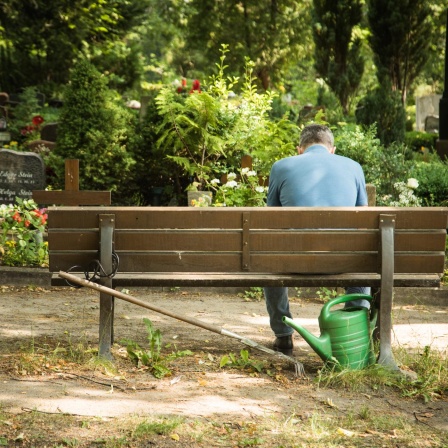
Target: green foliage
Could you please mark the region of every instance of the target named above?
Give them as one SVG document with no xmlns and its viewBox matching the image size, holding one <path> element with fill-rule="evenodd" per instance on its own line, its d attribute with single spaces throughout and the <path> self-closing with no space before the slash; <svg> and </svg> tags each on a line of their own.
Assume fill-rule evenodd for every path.
<svg viewBox="0 0 448 448">
<path fill-rule="evenodd" d="M 319 288 L 316 294 L 324 303 L 334 298 L 338 295 L 337 291 L 333 289 L 329 289 L 325 287 L 320 287 L 322 288 Z"/>
<path fill-rule="evenodd" d="M 57 145 L 47 162 L 54 170 L 57 176 L 55 182 L 55 187 L 62 187 L 64 183 L 64 159 L 80 159 L 80 188 L 84 190 L 110 190 L 119 194 L 120 190 L 126 183 L 133 165 L 134 161 L 126 148 L 127 136 L 131 128 L 132 116 L 107 87 L 104 79 L 91 63 L 83 59 L 76 66 L 71 77 L 71 83 L 67 86 L 65 103 L 59 119 Z"/>
<path fill-rule="evenodd" d="M 160 378 L 172 374 L 167 364 L 174 359 L 192 354 L 192 352 L 188 350 L 184 351 L 176 351 L 167 356 L 163 357 L 161 353 L 162 336 L 160 330 L 155 330 L 152 323 L 149 319 L 145 318 L 143 320 L 146 326 L 148 343 L 149 345 L 148 350 L 141 348 L 136 342 L 129 340 L 122 341 L 127 344 L 127 352 L 130 358 L 136 365 L 140 367 L 144 366 L 148 368 L 151 373 L 157 378 Z"/>
<path fill-rule="evenodd" d="M 411 2 L 407 0 L 367 0 L 367 14 L 370 30 L 370 45 L 375 56 L 374 60 L 377 66 L 377 75 L 380 84 L 390 86 L 390 91 L 396 91 L 403 104 L 405 104 L 407 91 L 423 68 L 428 59 L 428 55 L 433 37 L 433 28 L 430 20 L 431 9 L 427 0 L 415 0 Z"/>
<path fill-rule="evenodd" d="M 397 354 L 401 361 L 419 376 L 414 380 L 407 380 L 404 378 L 400 378 L 395 382 L 395 386 L 399 388 L 404 397 L 423 398 L 425 402 L 432 401 L 437 399 L 448 391 L 448 359 L 445 352 L 439 351 L 429 346 L 425 346 L 420 353 L 414 354 L 408 353 L 408 350 L 402 350 Z"/>
<path fill-rule="evenodd" d="M 146 420 L 146 421 L 139 423 L 133 432 L 133 438 L 138 439 L 143 439 L 147 438 L 147 436 L 156 434 L 161 435 L 168 435 L 182 423 L 182 419 L 178 417 L 174 418 L 164 418 L 151 421 Z"/>
<path fill-rule="evenodd" d="M 28 200 L 16 197 L 16 204 L 10 205 L 0 205 L 0 224 L 1 228 L 0 241 L 0 264 L 11 266 L 44 266 L 48 260 L 48 248 L 47 243 L 43 241 L 43 236 L 46 226 L 47 215 L 44 210 L 39 210 L 37 205 L 32 199 Z"/>
<path fill-rule="evenodd" d="M 8 119 L 8 130 L 11 134 L 11 141 L 15 141 L 20 144 L 28 140 L 39 138 L 39 126 L 34 126 L 32 121 L 34 116 L 40 116 L 42 108 L 39 103 L 36 95 L 37 91 L 36 87 L 26 87 L 19 96 L 19 103 L 14 108 L 12 118 Z"/>
<path fill-rule="evenodd" d="M 434 156 L 431 161 L 416 161 L 411 170 L 410 175 L 418 180 L 419 184 L 416 194 L 423 202 L 424 206 L 448 206 L 448 160 L 441 161 L 439 157 Z"/>
<path fill-rule="evenodd" d="M 105 55 L 102 66 L 107 74 L 123 72 L 126 68 L 121 61 L 117 50 L 113 49 L 117 57 L 111 58 L 107 53 L 109 43 L 122 39 L 129 38 L 129 33 L 144 17 L 149 0 L 81 0 L 76 2 L 65 0 L 35 0 L 31 1 L 15 0 L 8 0 L 8 4 L 0 10 L 0 28 L 2 32 L 0 36 L 1 49 L 0 58 L 2 69 L 0 76 L 0 84 L 3 90 L 9 92 L 20 92 L 24 86 L 39 86 L 49 96 L 68 81 L 73 63 L 83 54 L 89 56 L 96 51 L 102 51 Z M 109 58 L 106 65 L 105 57 Z"/>
<path fill-rule="evenodd" d="M 325 81 L 338 98 L 345 114 L 348 114 L 350 100 L 356 92 L 360 84 L 364 68 L 364 60 L 361 52 L 362 42 L 359 37 L 354 37 L 353 29 L 360 24 L 362 17 L 362 2 L 358 0 L 340 0 L 329 2 L 325 0 L 313 0 L 313 34 L 315 45 L 315 66 L 318 73 Z"/>
<path fill-rule="evenodd" d="M 242 297 L 247 301 L 251 301 L 253 299 L 260 301 L 264 299 L 264 292 L 262 287 L 251 287 L 242 294 L 238 294 Z"/>
<path fill-rule="evenodd" d="M 309 23 L 310 0 L 298 2 L 294 0 L 285 0 L 273 2 L 235 2 L 230 0 L 216 1 L 192 0 L 191 4 L 192 12 L 187 21 L 187 32 L 185 38 L 184 52 L 189 52 L 189 70 L 193 68 L 207 73 L 220 54 L 217 43 L 223 43 L 235 49 L 228 59 L 230 74 L 238 74 L 247 57 L 256 62 L 255 69 L 257 83 L 265 90 L 269 89 L 281 79 L 285 71 L 297 61 L 309 58 L 312 52 L 311 31 Z"/>
<path fill-rule="evenodd" d="M 399 93 L 390 91 L 386 88 L 382 87 L 378 87 L 359 101 L 355 114 L 357 123 L 368 126 L 375 124 L 377 125 L 377 136 L 386 147 L 394 142 L 399 143 L 404 143 L 406 122 L 406 114 Z"/>
<path fill-rule="evenodd" d="M 227 174 L 227 180 L 224 184 L 220 185 L 220 180 L 216 178 L 208 182 L 209 189 L 214 192 L 213 201 L 213 205 L 217 207 L 228 206 L 238 207 L 247 206 L 264 206 L 266 203 L 267 187 L 260 185 L 259 177 L 256 172 L 247 168 L 239 169 L 239 176 L 232 172 Z"/>
<path fill-rule="evenodd" d="M 405 143 L 412 151 L 417 152 L 423 152 L 430 150 L 435 150 L 436 142 L 438 138 L 438 134 L 424 132 L 418 131 L 411 131 L 405 133 Z"/>
<path fill-rule="evenodd" d="M 407 151 L 406 147 L 398 145 L 392 145 L 388 147 L 384 147 L 376 136 L 376 131 L 375 124 L 363 130 L 359 125 L 344 125 L 334 131 L 335 137 L 335 143 L 338 154 L 351 158 L 361 164 L 365 174 L 366 182 L 372 184 L 376 187 L 377 205 L 387 205 L 384 198 L 389 195 L 394 194 L 394 184 L 399 181 L 406 181 L 409 173 L 409 163 L 407 160 Z M 387 199 L 392 200 L 392 196 Z"/>
<path fill-rule="evenodd" d="M 228 167 L 239 166 L 242 155 L 253 154 L 255 169 L 261 174 L 267 174 L 273 161 L 293 152 L 293 144 L 298 132 L 297 127 L 285 118 L 274 122 L 268 118 L 273 96 L 272 92 L 258 93 L 254 80 L 254 64 L 247 59 L 241 96 L 229 100 L 229 96 L 237 80 L 236 78 L 225 78 L 225 56 L 228 51 L 227 47 L 222 45 L 222 54 L 218 68 L 218 75 L 211 77 L 210 82 L 201 93 L 195 92 L 186 96 L 179 94 L 169 87 L 162 89 L 156 100 L 162 121 L 158 131 L 160 135 L 158 146 L 169 159 L 177 164 L 184 171 L 186 176 L 191 176 L 198 184 L 200 190 L 211 177 L 215 168 L 224 161 Z"/>
<path fill-rule="evenodd" d="M 166 158 L 164 153 L 157 147 L 157 141 L 159 137 L 158 130 L 162 120 L 157 110 L 155 99 L 160 90 L 153 88 L 145 97 L 145 114 L 135 124 L 135 131 L 130 134 L 126 147 L 135 161 L 132 170 L 132 176 L 123 188 L 124 196 L 130 205 L 155 205 L 155 189 L 162 188 L 162 194 L 159 200 L 160 205 L 167 205 L 169 198 L 180 195 L 186 187 L 181 185 L 181 171 L 178 165 Z"/>
<path fill-rule="evenodd" d="M 261 372 L 264 366 L 262 362 L 255 361 L 250 359 L 249 352 L 244 349 L 240 351 L 240 359 L 235 354 L 231 353 L 222 357 L 220 361 L 220 368 L 226 367 L 230 367 L 237 368 L 242 370 L 247 369 L 251 371 Z"/>
</svg>

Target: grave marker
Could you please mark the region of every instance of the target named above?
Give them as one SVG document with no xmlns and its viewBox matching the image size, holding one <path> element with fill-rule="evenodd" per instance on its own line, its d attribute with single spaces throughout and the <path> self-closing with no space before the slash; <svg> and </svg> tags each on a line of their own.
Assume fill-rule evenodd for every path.
<svg viewBox="0 0 448 448">
<path fill-rule="evenodd" d="M 86 191 L 79 190 L 79 159 L 69 159 L 65 161 L 65 190 L 59 191 L 33 191 L 32 195 L 35 202 L 41 205 L 46 205 L 50 204 L 70 206 L 91 205 L 111 205 L 111 191 Z"/>
<path fill-rule="evenodd" d="M 14 204 L 16 196 L 22 199 L 32 199 L 32 190 L 45 188 L 45 167 L 42 158 L 37 154 L 30 152 L 23 152 L 6 149 L 0 149 L 0 204 Z"/>
</svg>

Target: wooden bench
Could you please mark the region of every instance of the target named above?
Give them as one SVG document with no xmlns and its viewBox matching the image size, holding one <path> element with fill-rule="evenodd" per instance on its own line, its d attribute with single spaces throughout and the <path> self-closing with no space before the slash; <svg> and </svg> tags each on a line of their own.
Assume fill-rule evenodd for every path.
<svg viewBox="0 0 448 448">
<path fill-rule="evenodd" d="M 59 271 L 79 272 L 92 271 L 92 261 L 99 260 L 106 275 L 116 271 L 114 276 L 101 276 L 100 283 L 108 287 L 260 287 L 264 286 L 325 287 L 370 286 L 374 289 L 379 313 L 377 336 L 380 340 L 379 363 L 397 369 L 391 348 L 393 287 L 439 287 L 444 269 L 448 208 L 397 208 L 383 207 L 285 208 L 263 207 L 241 208 L 145 207 L 50 207 L 48 220 L 49 264 L 53 286 L 67 285 L 58 275 Z M 100 292 L 99 355 L 109 357 L 113 338 L 113 297 Z"/>
</svg>

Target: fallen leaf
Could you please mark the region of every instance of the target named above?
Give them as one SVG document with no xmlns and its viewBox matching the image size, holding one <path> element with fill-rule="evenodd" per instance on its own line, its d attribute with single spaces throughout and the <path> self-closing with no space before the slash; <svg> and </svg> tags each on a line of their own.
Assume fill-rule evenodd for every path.
<svg viewBox="0 0 448 448">
<path fill-rule="evenodd" d="M 353 432 L 339 427 L 337 430 L 338 434 L 348 437 L 351 437 L 355 435 L 355 433 Z"/>
<path fill-rule="evenodd" d="M 327 398 L 326 402 L 324 403 L 327 405 L 333 408 L 337 408 L 337 407 L 333 402 L 331 398 Z"/>
<path fill-rule="evenodd" d="M 172 440 L 179 441 L 180 439 L 179 435 L 175 433 L 174 433 L 170 435 L 170 437 Z"/>
<path fill-rule="evenodd" d="M 177 384 L 175 383 L 179 382 L 182 377 L 182 375 L 178 376 L 174 378 L 170 381 L 170 385 Z"/>
<path fill-rule="evenodd" d="M 214 360 L 214 358 L 212 354 L 208 353 L 207 356 L 209 360 L 213 362 Z"/>
</svg>

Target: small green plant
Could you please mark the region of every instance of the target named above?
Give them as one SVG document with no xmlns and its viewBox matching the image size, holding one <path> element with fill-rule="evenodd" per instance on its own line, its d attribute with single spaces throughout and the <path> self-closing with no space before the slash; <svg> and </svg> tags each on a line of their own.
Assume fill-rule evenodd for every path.
<svg viewBox="0 0 448 448">
<path fill-rule="evenodd" d="M 47 242 L 43 242 L 43 234 L 46 227 L 47 215 L 45 209 L 39 209 L 36 203 L 31 199 L 22 199 L 17 196 L 15 204 L 7 205 L 4 204 L 0 206 L 0 264 L 11 266 L 45 266 L 48 259 L 48 249 Z"/>
<path fill-rule="evenodd" d="M 227 367 L 232 367 L 240 369 L 248 369 L 252 371 L 261 372 L 264 366 L 262 362 L 255 361 L 250 359 L 248 351 L 244 349 L 240 351 L 240 359 L 235 354 L 231 353 L 222 357 L 220 361 L 220 368 Z"/>
<path fill-rule="evenodd" d="M 249 290 L 243 291 L 245 292 L 239 295 L 245 299 L 243 300 L 250 301 L 254 299 L 258 301 L 260 301 L 264 299 L 264 295 L 263 288 L 261 287 L 250 287 Z"/>
<path fill-rule="evenodd" d="M 182 351 L 177 351 L 163 357 L 161 354 L 162 338 L 161 333 L 159 329 L 155 330 L 152 323 L 149 319 L 145 318 L 143 320 L 147 329 L 148 337 L 149 349 L 147 350 L 142 349 L 136 342 L 129 340 L 122 341 L 127 345 L 127 352 L 132 361 L 139 367 L 146 366 L 157 379 L 171 374 L 171 370 L 167 366 L 168 363 L 174 359 L 192 354 L 192 352 L 188 350 Z"/>
<path fill-rule="evenodd" d="M 316 293 L 319 298 L 323 301 L 326 302 L 336 297 L 337 295 L 337 291 L 335 290 L 329 289 L 325 287 L 321 287 Z"/>
</svg>

